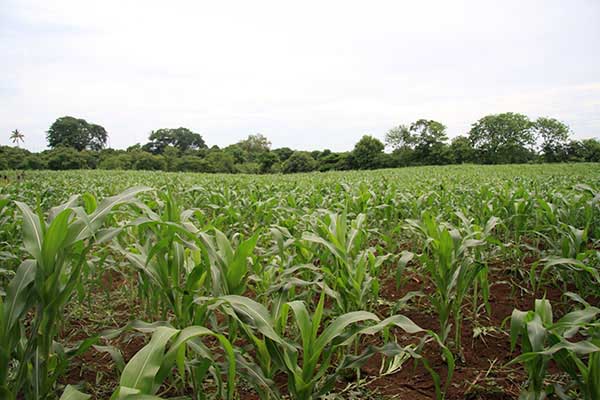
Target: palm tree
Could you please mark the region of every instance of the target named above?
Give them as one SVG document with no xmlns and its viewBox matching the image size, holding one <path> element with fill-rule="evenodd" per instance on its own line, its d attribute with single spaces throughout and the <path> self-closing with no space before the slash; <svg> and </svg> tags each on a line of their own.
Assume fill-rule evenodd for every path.
<svg viewBox="0 0 600 400">
<path fill-rule="evenodd" d="M 19 141 L 24 142 L 24 135 L 21 133 L 20 133 L 18 129 L 15 129 L 12 133 L 10 137 L 11 141 L 17 145 L 17 148 L 19 145 Z"/>
</svg>

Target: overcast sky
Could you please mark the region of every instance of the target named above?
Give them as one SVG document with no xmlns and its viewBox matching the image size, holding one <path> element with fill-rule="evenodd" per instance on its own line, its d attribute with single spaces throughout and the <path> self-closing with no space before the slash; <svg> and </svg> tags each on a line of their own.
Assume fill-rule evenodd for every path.
<svg viewBox="0 0 600 400">
<path fill-rule="evenodd" d="M 509 111 L 525 113 L 530 117 L 553 116 L 569 124 L 578 138 L 600 137 L 600 0 L 562 1 L 346 1 L 123 1 L 0 0 L 0 144 L 9 144 L 9 133 L 17 127 L 25 136 L 25 148 L 38 151 L 46 147 L 45 132 L 56 118 L 70 114 L 106 127 L 111 147 L 122 148 L 145 140 L 152 129 L 184 126 L 202 134 L 207 144 L 221 146 L 237 142 L 252 133 L 263 133 L 276 148 L 349 150 L 364 133 L 382 138 L 390 127 L 427 117 L 447 124 L 450 137 L 465 133 L 471 124 L 483 115 Z"/>
</svg>

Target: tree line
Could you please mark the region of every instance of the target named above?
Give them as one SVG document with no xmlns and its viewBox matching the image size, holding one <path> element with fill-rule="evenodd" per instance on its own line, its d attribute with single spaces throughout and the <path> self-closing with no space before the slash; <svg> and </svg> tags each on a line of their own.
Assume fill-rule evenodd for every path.
<svg viewBox="0 0 600 400">
<path fill-rule="evenodd" d="M 250 135 L 245 139 L 223 148 L 216 146 L 208 147 L 201 135 L 186 128 L 163 128 L 151 132 L 147 143 L 131 146 L 125 150 L 106 148 L 108 133 L 102 126 L 69 116 L 59 118 L 48 128 L 47 138 L 50 149 L 39 153 L 33 153 L 19 147 L 19 141 L 24 142 L 24 135 L 15 129 L 10 137 L 16 147 L 0 146 L 0 170 L 13 169 L 50 169 L 54 170 L 85 169 L 155 170 L 218 173 L 287 173 L 319 171 L 388 168 L 407 166 L 459 164 L 466 163 L 495 164 L 545 162 L 600 162 L 600 142 L 596 139 L 572 140 L 569 127 L 557 119 L 544 117 L 533 120 L 520 113 L 503 113 L 483 117 L 473 124 L 467 133 L 449 140 L 446 126 L 435 120 L 422 119 L 390 129 L 385 136 L 385 143 L 372 136 L 364 135 L 350 152 L 333 152 L 329 150 L 299 151 L 285 147 L 273 149 L 269 140 L 261 134 Z"/>
</svg>

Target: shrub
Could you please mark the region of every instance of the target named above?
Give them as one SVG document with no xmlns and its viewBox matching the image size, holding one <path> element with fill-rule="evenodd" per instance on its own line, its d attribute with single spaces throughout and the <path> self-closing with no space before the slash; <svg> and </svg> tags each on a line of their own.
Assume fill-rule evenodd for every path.
<svg viewBox="0 0 600 400">
<path fill-rule="evenodd" d="M 292 154 L 289 159 L 284 162 L 282 170 L 284 173 L 288 173 L 309 172 L 315 170 L 316 166 L 316 162 L 309 154 L 305 152 L 301 152 L 297 151 Z"/>
</svg>

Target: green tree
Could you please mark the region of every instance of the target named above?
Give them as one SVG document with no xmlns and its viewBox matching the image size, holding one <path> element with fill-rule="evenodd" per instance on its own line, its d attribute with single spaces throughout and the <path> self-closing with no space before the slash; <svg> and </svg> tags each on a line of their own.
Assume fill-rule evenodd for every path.
<svg viewBox="0 0 600 400">
<path fill-rule="evenodd" d="M 415 137 L 411 131 L 410 127 L 404 125 L 400 125 L 393 128 L 388 131 L 385 136 L 385 141 L 386 145 L 390 147 L 394 150 L 399 150 L 410 149 L 414 148 L 416 142 Z"/>
<path fill-rule="evenodd" d="M 283 163 L 282 171 L 285 173 L 289 173 L 308 172 L 315 170 L 317 166 L 316 161 L 312 158 L 310 154 L 306 152 L 296 151 Z"/>
<path fill-rule="evenodd" d="M 166 170 L 169 171 L 175 171 L 176 169 L 176 164 L 177 160 L 179 157 L 179 153 L 178 149 L 172 146 L 167 146 L 164 150 L 162 154 L 165 160 L 166 164 Z"/>
<path fill-rule="evenodd" d="M 323 172 L 328 171 L 339 169 L 339 164 L 343 157 L 341 153 L 334 153 L 330 151 L 326 155 L 322 155 L 318 162 L 318 169 Z"/>
<path fill-rule="evenodd" d="M 249 135 L 246 139 L 239 142 L 237 144 L 242 150 L 246 152 L 247 156 L 247 161 L 256 162 L 261 154 L 269 151 L 271 146 L 271 142 L 262 134 L 258 133 L 259 134 Z"/>
<path fill-rule="evenodd" d="M 218 149 L 212 149 L 207 155 L 205 159 L 208 163 L 210 172 L 223 173 L 232 173 L 236 172 L 235 164 L 233 156 L 226 152 L 222 151 Z"/>
<path fill-rule="evenodd" d="M 142 145 L 139 143 L 137 143 L 131 146 L 127 147 L 126 152 L 131 152 L 142 151 Z"/>
<path fill-rule="evenodd" d="M 238 144 L 234 144 L 227 146 L 223 151 L 232 156 L 235 164 L 241 164 L 247 162 L 249 158 L 248 153 Z"/>
<path fill-rule="evenodd" d="M 158 155 L 155 155 L 142 151 L 132 153 L 134 158 L 134 168 L 137 170 L 166 170 L 166 162 L 162 156 Z"/>
<path fill-rule="evenodd" d="M 475 151 L 470 141 L 467 137 L 463 136 L 458 136 L 453 138 L 450 145 L 450 154 L 452 162 L 458 164 L 466 163 L 470 163 L 475 161 Z"/>
<path fill-rule="evenodd" d="M 207 147 L 201 135 L 183 127 L 173 129 L 171 128 L 162 128 L 151 132 L 148 143 L 143 146 L 143 149 L 154 154 L 162 154 L 168 146 L 172 146 L 182 153 L 191 150 L 205 149 Z"/>
<path fill-rule="evenodd" d="M 448 139 L 446 133 L 446 126 L 434 120 L 420 119 L 409 126 L 414 138 L 415 147 L 414 148 L 415 153 L 414 156 L 418 163 L 426 165 L 436 165 L 448 163 L 448 154 L 445 143 Z"/>
<path fill-rule="evenodd" d="M 570 160 L 576 161 L 595 162 L 600 162 L 600 140 L 591 138 L 593 139 L 587 139 L 580 141 L 571 141 L 568 147 L 568 152 Z"/>
<path fill-rule="evenodd" d="M 28 150 L 17 147 L 5 146 L 0 146 L 0 159 L 3 161 L 0 165 L 0 170 L 7 169 L 23 169 L 27 168 L 25 161 L 27 157 L 31 154 Z"/>
<path fill-rule="evenodd" d="M 37 153 L 30 153 L 25 159 L 24 163 L 24 167 L 25 169 L 36 170 L 42 170 L 47 168 L 47 164 L 45 159 L 43 158 L 41 154 Z"/>
<path fill-rule="evenodd" d="M 568 126 L 557 119 L 545 117 L 539 117 L 534 124 L 534 129 L 540 143 L 540 148 L 542 156 L 545 162 L 559 162 L 567 160 L 567 151 L 566 147 L 570 134 L 570 130 Z"/>
<path fill-rule="evenodd" d="M 293 150 L 288 147 L 281 147 L 283 148 L 278 148 L 271 151 L 278 156 L 280 162 L 284 162 L 291 157 L 291 156 L 294 152 L 294 150 Z"/>
<path fill-rule="evenodd" d="M 115 154 L 107 156 L 100 161 L 98 165 L 98 169 L 113 170 L 129 170 L 133 168 L 134 162 L 130 154 L 125 153 L 123 154 Z"/>
<path fill-rule="evenodd" d="M 385 145 L 380 140 L 368 135 L 364 135 L 356 144 L 352 152 L 352 161 L 355 168 L 360 169 L 373 169 L 381 167 L 381 159 Z"/>
<path fill-rule="evenodd" d="M 62 146 L 66 147 L 70 147 L 80 151 L 87 149 L 96 151 L 100 150 L 105 146 L 107 139 L 107 131 L 101 126 L 96 124 L 90 123 L 83 119 L 78 119 L 70 116 L 66 116 L 57 119 L 50 127 L 47 133 L 47 139 L 50 147 L 54 148 Z"/>
<path fill-rule="evenodd" d="M 532 148 L 535 143 L 535 137 L 532 123 L 527 116 L 520 114 L 511 112 L 486 116 L 482 118 L 474 124 L 469 132 L 469 139 L 476 150 L 480 162 L 488 164 L 513 163 L 521 163 L 529 161 L 534 158 L 534 154 Z"/>
<path fill-rule="evenodd" d="M 176 161 L 175 166 L 176 170 L 184 172 L 212 172 L 208 161 L 204 159 L 198 157 L 192 156 L 184 156 Z"/>
<path fill-rule="evenodd" d="M 416 157 L 415 154 L 415 150 L 409 147 L 403 147 L 394 150 L 391 154 L 391 161 L 392 167 L 404 167 L 409 166 L 415 164 Z"/>
<path fill-rule="evenodd" d="M 82 152 L 70 147 L 66 147 L 58 147 L 49 151 L 45 154 L 47 161 L 48 168 L 52 170 L 61 170 L 84 169 L 89 168 L 90 164 L 89 154 Z"/>
<path fill-rule="evenodd" d="M 18 147 L 19 147 L 19 142 L 24 142 L 24 135 L 17 129 L 15 129 L 15 130 L 11 132 L 10 140 Z"/>
<path fill-rule="evenodd" d="M 270 152 L 265 152 L 260 155 L 259 158 L 260 172 L 264 174 L 265 173 L 269 173 L 274 165 L 279 162 L 279 159 L 277 155 L 272 152 L 268 151 Z"/>
<path fill-rule="evenodd" d="M 264 152 L 270 150 L 271 142 L 263 135 L 259 133 L 253 135 L 249 135 L 245 140 L 238 142 L 238 145 L 245 150 L 250 153 L 257 153 Z"/>
</svg>

